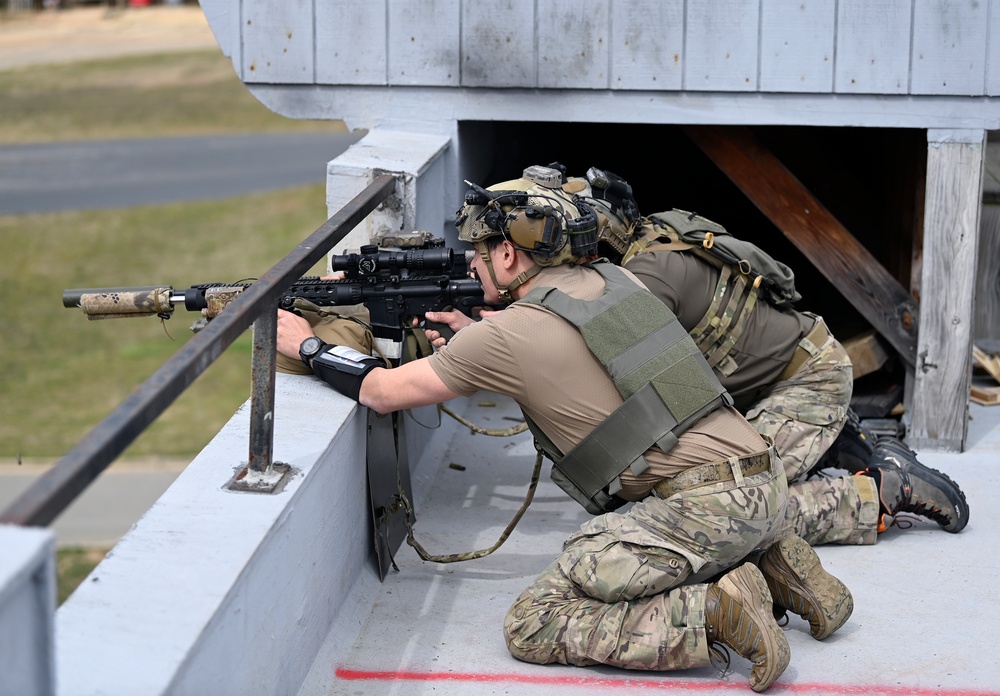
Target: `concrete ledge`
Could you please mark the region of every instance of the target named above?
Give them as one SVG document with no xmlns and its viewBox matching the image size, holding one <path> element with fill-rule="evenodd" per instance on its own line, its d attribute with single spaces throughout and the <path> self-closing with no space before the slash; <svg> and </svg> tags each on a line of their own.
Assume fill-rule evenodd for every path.
<svg viewBox="0 0 1000 696">
<path fill-rule="evenodd" d="M 327 165 L 327 205 L 330 216 L 336 213 L 371 182 L 376 174 L 391 173 L 397 177 L 397 189 L 395 195 L 379 206 L 376 211 L 347 235 L 342 243 L 341 248 L 354 249 L 371 242 L 372 237 L 383 233 L 426 229 L 437 235 L 446 235 L 444 221 L 453 211 L 455 196 L 445 184 L 447 171 L 444 155 L 451 142 L 449 136 L 374 129 Z M 340 253 L 340 247 L 333 252 Z"/>
<path fill-rule="evenodd" d="M 377 584 L 366 482 L 364 411 L 314 378 L 278 374 L 276 390 L 274 458 L 294 467 L 294 476 L 279 494 L 235 493 L 222 488 L 248 457 L 249 403 L 245 405 L 82 584 L 56 615 L 59 694 L 207 694 L 290 693 L 301 683 L 351 587 L 360 579 Z M 428 436 L 410 427 L 410 462 L 417 462 Z"/>
<path fill-rule="evenodd" d="M 26 694 L 45 696 L 55 693 L 54 672 L 54 615 L 56 598 L 55 539 L 52 530 L 1 525 L 0 530 L 0 608 L 0 696 L 22 696 Z"/>
</svg>

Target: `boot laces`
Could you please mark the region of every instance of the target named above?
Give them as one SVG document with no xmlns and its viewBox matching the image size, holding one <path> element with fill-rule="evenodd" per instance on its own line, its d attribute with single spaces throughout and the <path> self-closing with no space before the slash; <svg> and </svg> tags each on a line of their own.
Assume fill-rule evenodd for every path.
<svg viewBox="0 0 1000 696">
<path fill-rule="evenodd" d="M 719 670 L 720 678 L 724 678 L 731 673 L 731 659 L 729 651 L 725 645 L 719 642 L 714 642 L 709 644 L 709 656 L 711 665 Z"/>
<path fill-rule="evenodd" d="M 946 525 L 951 522 L 951 518 L 940 508 L 912 498 L 910 489 L 907 487 L 906 492 L 906 496 L 900 505 L 897 512 L 902 512 L 909 513 L 916 516 L 926 517 L 936 522 Z M 892 526 L 898 526 L 895 514 Z M 913 523 L 911 519 L 908 526 L 912 526 Z M 900 526 L 900 528 L 909 528 Z"/>
<path fill-rule="evenodd" d="M 904 530 L 913 527 L 920 519 L 919 517 L 908 513 L 902 513 L 898 516 L 893 516 L 893 519 L 889 527 L 897 527 Z"/>
</svg>

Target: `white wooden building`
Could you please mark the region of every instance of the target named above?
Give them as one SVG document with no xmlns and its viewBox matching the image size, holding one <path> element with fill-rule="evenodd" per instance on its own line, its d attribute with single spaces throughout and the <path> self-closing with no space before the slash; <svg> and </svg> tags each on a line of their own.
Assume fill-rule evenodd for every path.
<svg viewBox="0 0 1000 696">
<path fill-rule="evenodd" d="M 339 119 L 369 135 L 328 167 L 328 204 L 332 213 L 379 171 L 400 173 L 400 206 L 381 213 L 373 224 L 446 231 L 468 179 L 484 185 L 517 175 L 525 165 L 561 161 L 574 172 L 601 165 L 629 179 L 645 212 L 677 207 L 696 211 L 780 251 L 802 277 L 816 276 L 803 308 L 821 312 L 842 339 L 872 326 L 901 362 L 912 446 L 958 450 L 965 444 L 986 133 L 1000 129 L 1000 0 L 393 0 L 201 0 L 219 44 L 250 91 L 271 110 L 295 119 Z"/>
</svg>

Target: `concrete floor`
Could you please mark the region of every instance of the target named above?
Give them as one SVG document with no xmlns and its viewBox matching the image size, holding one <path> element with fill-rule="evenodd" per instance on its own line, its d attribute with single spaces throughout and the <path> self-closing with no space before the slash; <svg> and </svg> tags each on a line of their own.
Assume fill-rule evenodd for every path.
<svg viewBox="0 0 1000 696">
<path fill-rule="evenodd" d="M 1000 616 L 1000 591 L 993 579 L 1000 574 L 1000 495 L 1000 407 L 973 406 L 968 452 L 960 454 L 921 454 L 921 462 L 949 473 L 965 490 L 972 515 L 968 528 L 955 536 L 919 519 L 908 529 L 891 528 L 873 547 L 825 547 L 818 549 L 825 566 L 851 588 L 857 605 L 853 616 L 838 633 L 820 643 L 810 638 L 807 623 L 795 616 L 785 629 L 792 651 L 792 663 L 768 693 L 1000 696 Z M 391 571 L 380 585 L 374 571 L 351 591 L 350 609 L 333 625 L 324 649 L 299 696 L 349 695 L 584 694 L 642 694 L 661 691 L 683 694 L 749 692 L 749 663 L 734 655 L 731 672 L 723 676 L 714 668 L 662 673 L 634 672 L 602 667 L 539 666 L 516 661 L 508 653 L 500 632 L 506 608 L 559 551 L 563 540 L 583 522 L 587 514 L 550 483 L 546 466 L 533 503 L 504 547 L 482 559 L 451 565 L 424 563 L 405 543 L 396 556 L 399 572 Z M 526 434 L 503 440 L 462 433 L 456 434 L 444 459 L 424 468 L 432 477 L 414 482 L 418 507 L 417 540 L 432 554 L 474 550 L 492 546 L 523 500 L 534 461 L 534 450 Z M 486 427 L 506 428 L 519 413 L 509 402 L 481 408 L 473 397 L 468 418 Z"/>
</svg>

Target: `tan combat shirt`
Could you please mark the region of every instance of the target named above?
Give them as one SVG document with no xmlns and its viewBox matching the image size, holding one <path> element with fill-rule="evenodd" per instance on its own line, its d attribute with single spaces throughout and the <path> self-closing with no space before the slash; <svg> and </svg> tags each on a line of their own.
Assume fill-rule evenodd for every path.
<svg viewBox="0 0 1000 696">
<path fill-rule="evenodd" d="M 568 452 L 622 403 L 622 398 L 601 363 L 591 354 L 578 330 L 558 316 L 536 305 L 513 304 L 496 316 L 478 322 L 459 331 L 446 348 L 430 356 L 432 369 L 450 389 L 465 396 L 483 390 L 512 397 L 563 453 Z M 651 467 L 637 478 L 627 469 L 621 476 L 623 489 L 620 495 L 629 501 L 644 498 L 656 482 L 690 467 L 762 451 L 767 447 L 759 435 L 734 409 L 723 407 L 696 423 L 680 437 L 679 443 L 666 454 L 652 448 L 645 455 Z M 535 279 L 532 287 L 555 287 L 578 299 L 597 299 L 603 292 L 604 281 L 596 271 L 578 266 L 565 265 L 544 269 Z"/>
<path fill-rule="evenodd" d="M 727 377 L 717 372 L 720 381 L 733 397 L 737 408 L 743 413 L 756 402 L 760 391 L 774 382 L 791 359 L 797 345 L 813 326 L 814 318 L 793 310 L 780 310 L 762 299 L 755 304 L 743 334 L 735 344 L 730 355 L 739 367 Z M 690 331 L 700 322 L 710 307 L 720 274 L 719 270 L 691 253 L 661 250 L 638 255 L 628 262 L 627 267 L 639 280 L 677 316 L 685 330 Z"/>
</svg>

